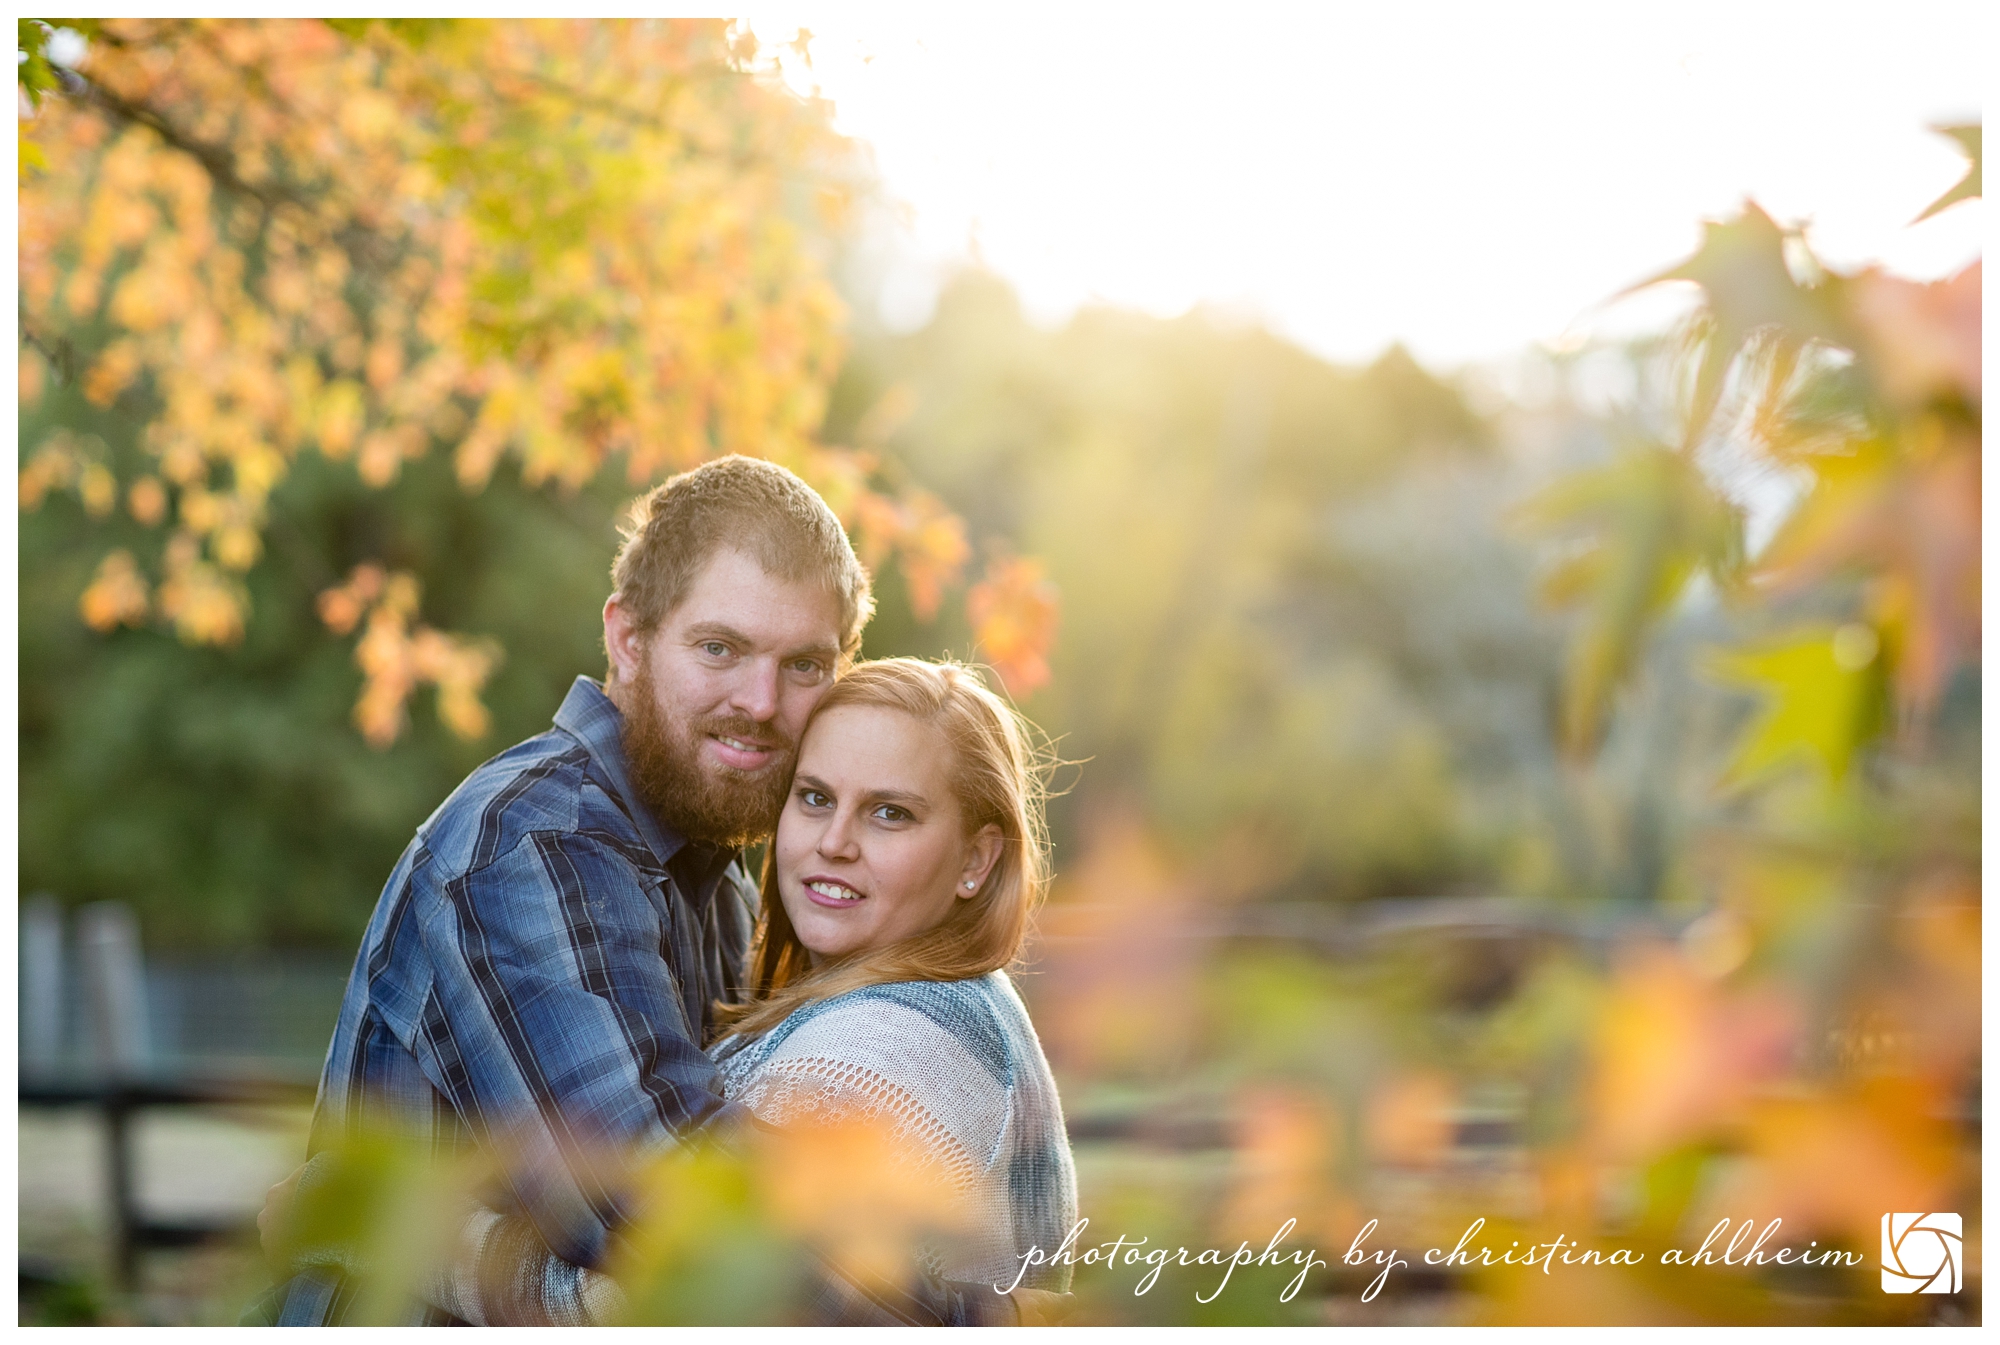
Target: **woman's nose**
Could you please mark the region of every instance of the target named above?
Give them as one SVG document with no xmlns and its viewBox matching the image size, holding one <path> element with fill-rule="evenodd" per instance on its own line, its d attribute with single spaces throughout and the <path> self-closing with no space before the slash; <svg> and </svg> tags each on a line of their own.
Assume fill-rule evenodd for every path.
<svg viewBox="0 0 2000 1345">
<path fill-rule="evenodd" d="M 859 853 L 852 820 L 843 813 L 837 813 L 821 833 L 818 845 L 819 853 L 830 858 L 853 858 Z"/>
</svg>

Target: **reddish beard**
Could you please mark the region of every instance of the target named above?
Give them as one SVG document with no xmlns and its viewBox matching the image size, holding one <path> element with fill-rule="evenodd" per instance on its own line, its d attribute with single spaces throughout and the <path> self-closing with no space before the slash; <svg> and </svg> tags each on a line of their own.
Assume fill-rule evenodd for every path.
<svg viewBox="0 0 2000 1345">
<path fill-rule="evenodd" d="M 743 716 L 710 716 L 676 723 L 660 710 L 649 665 L 641 660 L 623 707 L 622 741 L 633 786 L 659 819 L 688 839 L 739 848 L 771 835 L 792 778 L 796 745 L 784 739 L 774 724 L 759 724 Z M 700 749 L 704 739 L 715 734 L 759 742 L 778 741 L 779 749 L 772 762 L 755 771 L 744 771 L 704 757 Z"/>
</svg>

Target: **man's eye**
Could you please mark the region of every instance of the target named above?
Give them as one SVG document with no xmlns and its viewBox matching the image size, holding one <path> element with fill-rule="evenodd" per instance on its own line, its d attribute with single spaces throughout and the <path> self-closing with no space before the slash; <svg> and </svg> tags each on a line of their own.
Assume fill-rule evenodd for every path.
<svg viewBox="0 0 2000 1345">
<path fill-rule="evenodd" d="M 711 640 L 703 643 L 701 647 L 705 653 L 717 658 L 726 656 L 729 648 L 721 642 Z"/>
<path fill-rule="evenodd" d="M 793 661 L 792 668 L 796 674 L 807 677 L 817 677 L 821 672 L 821 666 L 816 660 L 808 659 L 801 659 Z"/>
</svg>

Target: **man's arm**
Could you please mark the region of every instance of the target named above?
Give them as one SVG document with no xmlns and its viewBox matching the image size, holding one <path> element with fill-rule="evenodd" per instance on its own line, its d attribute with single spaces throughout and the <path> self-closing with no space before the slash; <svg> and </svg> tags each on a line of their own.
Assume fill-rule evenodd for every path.
<svg viewBox="0 0 2000 1345">
<path fill-rule="evenodd" d="M 479 1207 L 461 1226 L 453 1259 L 431 1276 L 426 1296 L 431 1303 L 474 1325 L 580 1326 L 628 1324 L 628 1303 L 620 1287 L 605 1274 L 573 1265 L 549 1253 L 527 1220 Z M 955 1326 L 1044 1324 L 1060 1317 L 1051 1307 L 1068 1296 L 1019 1289 L 1000 1295 L 989 1285 L 936 1280 L 912 1267 L 910 1283 L 900 1286 L 876 1284 L 867 1289 L 823 1257 L 809 1256 L 800 1306 L 808 1324 L 835 1326 Z"/>
<path fill-rule="evenodd" d="M 610 1230 L 628 1215 L 627 1157 L 741 1112 L 724 1101 L 717 1072 L 694 1038 L 674 970 L 662 955 L 671 919 L 663 877 L 646 872 L 614 838 L 575 832 L 530 832 L 491 863 L 444 884 L 418 915 L 434 980 L 413 1033 L 424 1073 L 500 1158 L 510 1190 L 546 1244 L 564 1259 L 588 1266 L 600 1262 Z"/>
</svg>

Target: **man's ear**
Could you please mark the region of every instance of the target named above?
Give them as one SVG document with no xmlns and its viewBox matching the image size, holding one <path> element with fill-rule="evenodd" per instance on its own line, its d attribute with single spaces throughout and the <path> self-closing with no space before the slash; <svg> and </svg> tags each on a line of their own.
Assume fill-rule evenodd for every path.
<svg viewBox="0 0 2000 1345">
<path fill-rule="evenodd" d="M 1004 837 L 998 826 L 988 823 L 969 842 L 966 861 L 961 873 L 955 895 L 960 899 L 969 899 L 979 893 L 996 864 L 1004 846 Z"/>
<path fill-rule="evenodd" d="M 645 657 L 648 640 L 632 621 L 622 605 L 619 595 L 614 593 L 606 601 L 603 612 L 605 646 L 615 682 L 628 685 L 637 680 L 641 663 Z"/>
</svg>

